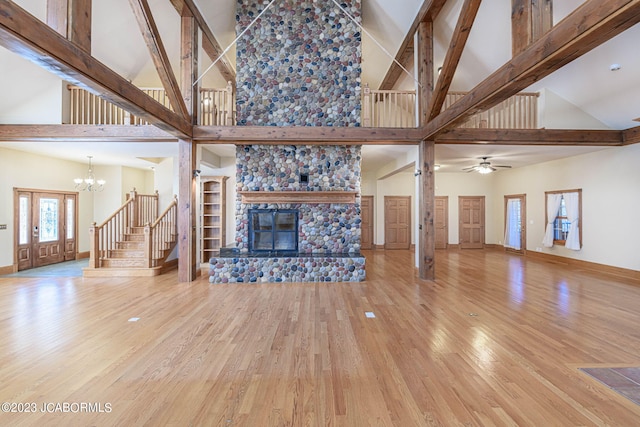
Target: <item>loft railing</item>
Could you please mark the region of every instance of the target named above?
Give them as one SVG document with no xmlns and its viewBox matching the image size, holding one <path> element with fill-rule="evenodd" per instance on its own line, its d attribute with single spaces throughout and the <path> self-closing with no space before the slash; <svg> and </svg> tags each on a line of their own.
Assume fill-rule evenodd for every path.
<svg viewBox="0 0 640 427">
<path fill-rule="evenodd" d="M 200 91 L 200 101 L 199 124 L 205 126 L 231 126 L 235 125 L 235 100 L 233 94 L 233 87 L 229 81 L 225 89 L 218 89 L 202 88 Z"/>
<path fill-rule="evenodd" d="M 486 111 L 474 115 L 468 120 L 457 127 L 462 128 L 481 128 L 504 129 L 538 129 L 538 101 L 539 93 L 522 92 L 513 96 L 498 104 Z M 447 109 L 461 98 L 468 92 L 449 92 L 443 106 L 443 111 Z"/>
<path fill-rule="evenodd" d="M 93 223 L 89 230 L 90 245 L 89 268 L 101 268 L 102 260 L 109 257 L 112 252 L 118 249 L 118 243 L 125 241 L 125 235 L 134 234 L 134 228 L 144 228 L 145 238 L 145 252 L 149 266 L 157 266 L 158 259 L 164 261 L 164 257 L 157 255 L 166 248 L 165 242 L 157 240 L 173 236 L 174 243 L 177 227 L 176 217 L 177 213 L 177 202 L 175 198 L 162 215 L 158 217 L 158 191 L 150 195 L 138 194 L 135 188 L 128 194 L 125 203 L 100 225 Z"/>
<path fill-rule="evenodd" d="M 81 125 L 147 125 L 148 122 L 105 100 L 94 94 L 76 86 L 69 85 L 69 123 Z M 232 86 L 230 81 L 225 88 L 220 89 L 204 88 L 200 90 L 201 96 L 201 101 L 199 113 L 199 124 L 209 126 L 235 126 L 235 113 L 234 109 L 235 103 Z M 166 107 L 172 110 L 169 100 L 165 93 L 164 89 L 154 88 L 141 88 L 141 90 Z"/>
<path fill-rule="evenodd" d="M 365 83 L 362 99 L 362 127 L 386 127 L 409 128 L 416 127 L 416 100 L 414 91 L 375 90 L 371 89 Z M 526 129 L 538 129 L 537 110 L 538 93 L 526 93 L 522 92 L 512 97 L 484 112 L 475 115 L 458 127 L 469 128 Z M 467 92 L 448 92 L 442 110 L 444 111 L 464 96 Z"/>
<path fill-rule="evenodd" d="M 366 84 L 362 90 L 361 121 L 363 127 L 372 127 L 411 128 L 416 127 L 416 96 L 414 91 L 372 90 Z M 538 129 L 538 93 L 520 93 L 508 99 L 484 112 L 474 115 L 458 127 L 466 128 Z M 143 125 L 149 124 L 142 119 L 78 87 L 70 86 L 70 124 Z M 235 126 L 235 100 L 232 86 L 230 81 L 225 88 L 219 89 L 204 88 L 200 90 L 199 124 L 206 126 Z M 163 89 L 145 88 L 144 91 L 166 107 L 171 108 Z M 448 92 L 443 108 L 444 111 L 464 96 L 467 92 Z"/>
<path fill-rule="evenodd" d="M 410 128 L 416 127 L 416 98 L 415 91 L 373 90 L 371 90 L 366 83 L 363 89 L 361 110 L 362 114 L 361 121 L 363 127 L 387 127 Z"/>
</svg>

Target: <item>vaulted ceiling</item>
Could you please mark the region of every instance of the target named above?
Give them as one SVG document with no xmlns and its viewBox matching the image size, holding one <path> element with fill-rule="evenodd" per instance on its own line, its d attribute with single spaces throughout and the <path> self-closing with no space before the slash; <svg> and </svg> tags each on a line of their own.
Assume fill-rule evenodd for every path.
<svg viewBox="0 0 640 427">
<path fill-rule="evenodd" d="M 636 25 L 530 86 L 527 91 L 548 90 L 593 119 L 588 126 L 603 129 L 628 129 L 639 124 L 632 119 L 640 118 L 640 57 L 637 53 L 637 42 L 640 38 L 640 26 Z M 160 87 L 160 82 L 127 0 L 93 1 L 92 56 L 140 87 Z M 481 4 L 451 86 L 452 90 L 469 91 L 511 59 L 511 0 L 486 0 Z M 363 41 L 363 81 L 374 88 L 380 85 L 423 4 L 422 0 L 362 0 L 364 36 Z M 0 48 L 0 71 L 3 76 L 0 88 L 7 95 L 0 102 L 0 123 L 11 122 L 21 104 L 33 109 L 33 101 L 44 88 L 37 81 L 44 73 L 15 54 Z M 436 161 L 458 170 L 484 154 L 502 157 L 515 166 L 523 165 L 600 148 L 527 148 L 504 146 L 490 149 L 481 145 L 449 146 L 437 146 Z M 226 57 L 231 64 L 235 65 L 235 0 L 194 0 L 222 48 L 229 48 Z M 179 17 L 169 0 L 148 0 L 175 72 L 179 66 Z M 434 23 L 434 68 L 442 65 L 463 1 L 448 0 Z M 205 73 L 211 62 L 203 53 L 200 72 L 204 87 L 223 87 L 225 80 L 215 67 Z M 555 0 L 553 20 L 556 24 L 582 4 L 582 0 Z M 365 149 L 366 167 L 375 168 L 387 159 L 391 151 L 381 147 Z M 46 14 L 46 0 L 17 0 L 16 3 L 43 21 Z M 403 73 L 396 84 L 398 88 L 411 89 L 415 87 L 413 76 Z M 58 142 L 54 155 L 63 157 L 68 146 Z M 612 63 L 622 67 L 616 71 L 610 70 Z M 413 71 L 411 59 L 405 66 Z M 52 80 L 51 76 L 44 78 L 46 84 Z M 35 117 L 30 123 L 39 123 Z M 46 149 L 33 145 L 33 149 Z M 15 144 L 3 143 L 14 148 Z"/>
</svg>

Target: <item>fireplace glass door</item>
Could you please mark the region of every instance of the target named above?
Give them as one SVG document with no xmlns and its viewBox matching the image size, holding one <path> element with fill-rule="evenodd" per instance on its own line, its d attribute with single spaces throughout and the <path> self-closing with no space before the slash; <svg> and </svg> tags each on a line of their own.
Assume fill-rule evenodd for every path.
<svg viewBox="0 0 640 427">
<path fill-rule="evenodd" d="M 249 251 L 297 251 L 298 245 L 298 210 L 252 209 L 249 212 Z"/>
</svg>

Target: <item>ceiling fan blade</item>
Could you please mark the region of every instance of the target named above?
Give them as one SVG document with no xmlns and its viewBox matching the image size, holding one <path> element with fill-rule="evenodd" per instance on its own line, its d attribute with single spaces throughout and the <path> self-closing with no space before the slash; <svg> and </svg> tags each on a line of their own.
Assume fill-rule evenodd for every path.
<svg viewBox="0 0 640 427">
<path fill-rule="evenodd" d="M 492 165 L 493 167 L 498 168 L 510 168 L 513 166 L 505 165 Z"/>
<path fill-rule="evenodd" d="M 472 166 L 470 167 L 464 168 L 461 170 L 466 171 L 472 171 L 478 168 L 478 166 Z"/>
</svg>

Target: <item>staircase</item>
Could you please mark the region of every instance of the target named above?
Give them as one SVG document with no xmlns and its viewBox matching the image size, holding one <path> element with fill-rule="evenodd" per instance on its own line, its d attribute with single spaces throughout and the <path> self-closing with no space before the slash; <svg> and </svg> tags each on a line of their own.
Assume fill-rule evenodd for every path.
<svg viewBox="0 0 640 427">
<path fill-rule="evenodd" d="M 134 189 L 128 196 L 128 200 L 116 212 L 100 225 L 93 223 L 90 229 L 91 245 L 89 267 L 83 270 L 83 277 L 110 277 L 154 276 L 176 267 L 177 261 L 167 262 L 168 257 L 176 246 L 177 240 L 177 199 L 175 198 L 169 206 L 161 215 L 157 215 L 158 195 L 138 195 Z"/>
</svg>

